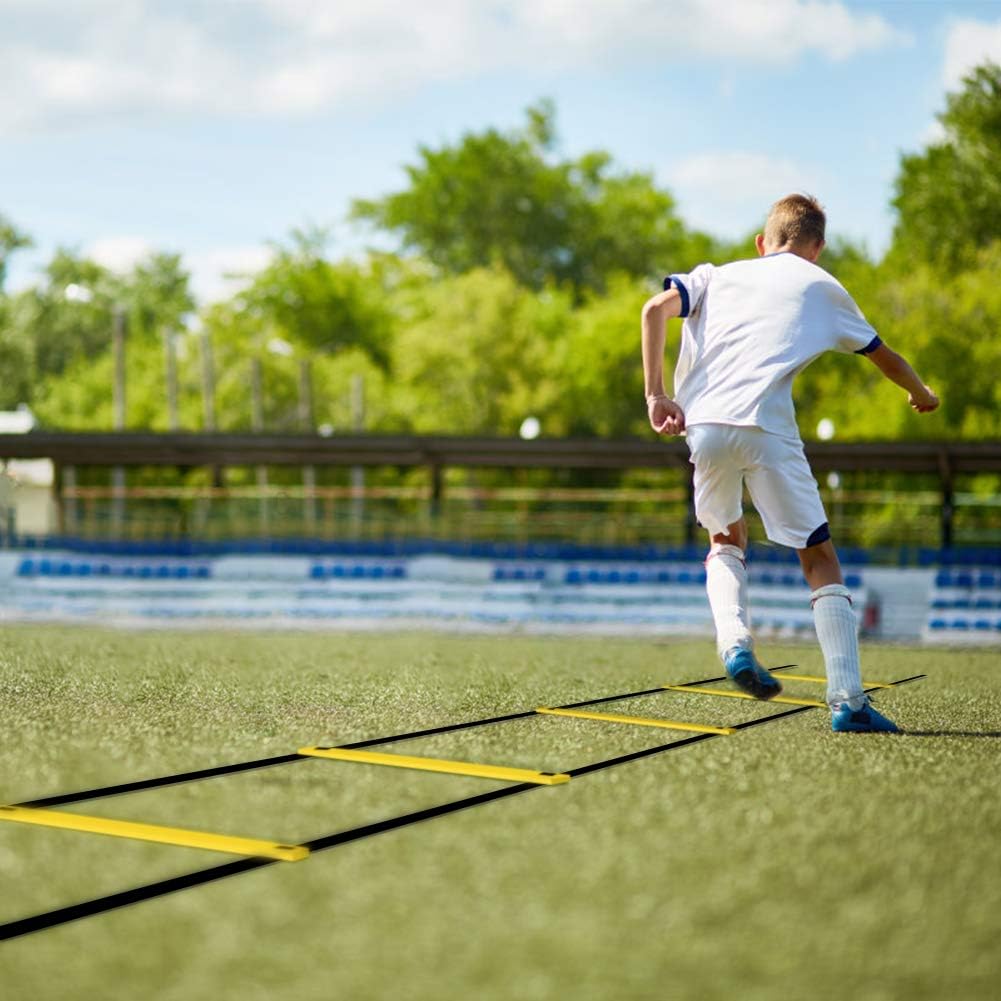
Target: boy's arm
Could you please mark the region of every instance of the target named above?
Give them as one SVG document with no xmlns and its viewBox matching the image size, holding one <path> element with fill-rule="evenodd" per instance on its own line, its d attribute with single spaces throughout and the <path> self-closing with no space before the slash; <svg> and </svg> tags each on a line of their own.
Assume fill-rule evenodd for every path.
<svg viewBox="0 0 1001 1001">
<path fill-rule="evenodd" d="M 880 345 L 866 355 L 880 370 L 886 378 L 909 392 L 909 404 L 919 413 L 931 412 L 939 406 L 939 398 L 929 387 L 922 382 L 909 363 L 900 355 L 883 344 Z"/>
<path fill-rule="evenodd" d="M 679 434 L 685 429 L 684 414 L 680 407 L 666 395 L 664 384 L 663 361 L 667 320 L 681 315 L 682 305 L 681 296 L 675 287 L 651 297 L 643 307 L 641 321 L 642 347 L 645 393 L 651 426 L 659 434 Z"/>
</svg>

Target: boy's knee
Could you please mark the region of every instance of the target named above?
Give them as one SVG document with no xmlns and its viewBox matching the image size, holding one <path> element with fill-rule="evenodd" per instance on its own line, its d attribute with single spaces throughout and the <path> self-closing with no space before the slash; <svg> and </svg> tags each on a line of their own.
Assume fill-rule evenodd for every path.
<svg viewBox="0 0 1001 1001">
<path fill-rule="evenodd" d="M 846 599 L 850 607 L 853 603 L 850 590 L 842 584 L 828 584 L 820 587 L 812 591 L 810 597 L 812 606 L 821 598 L 834 597 Z"/>
<path fill-rule="evenodd" d="M 830 541 L 826 541 L 821 544 L 797 551 L 800 560 L 804 576 L 813 590 L 828 585 L 843 584 L 843 580 L 839 561 L 835 550 Z"/>
<path fill-rule="evenodd" d="M 729 557 L 737 560 L 742 564 L 746 565 L 745 553 L 743 549 L 739 546 L 731 544 L 713 541 L 705 562 L 707 566 L 714 557 Z"/>
</svg>

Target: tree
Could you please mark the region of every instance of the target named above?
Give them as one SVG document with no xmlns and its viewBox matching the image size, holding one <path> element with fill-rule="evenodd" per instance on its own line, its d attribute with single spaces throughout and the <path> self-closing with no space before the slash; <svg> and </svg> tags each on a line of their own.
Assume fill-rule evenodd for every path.
<svg viewBox="0 0 1001 1001">
<path fill-rule="evenodd" d="M 0 410 L 11 410 L 16 408 L 18 404 L 29 401 L 32 389 L 32 374 L 30 346 L 8 322 L 8 304 L 0 296 Z"/>
<path fill-rule="evenodd" d="M 643 378 L 639 355 L 639 320 L 641 307 L 652 290 L 643 283 L 620 276 L 612 282 L 606 295 L 593 295 L 575 310 L 555 348 L 550 370 L 558 388 L 554 395 L 558 406 L 556 417 L 560 433 L 575 436 L 617 437 L 631 435 L 646 435 L 649 429 L 643 395 Z M 670 379 L 680 337 L 680 320 L 669 325 L 665 359 Z"/>
<path fill-rule="evenodd" d="M 114 293 L 120 306 L 126 309 L 129 315 L 129 338 L 146 337 L 159 341 L 165 329 L 180 330 L 185 324 L 187 317 L 196 307 L 189 285 L 190 275 L 182 266 L 180 255 L 165 253 L 153 253 L 137 264 L 129 275 L 118 283 Z"/>
<path fill-rule="evenodd" d="M 920 153 L 902 157 L 893 203 L 898 215 L 890 257 L 905 264 L 918 259 L 954 269 L 972 263 L 978 250 L 1001 238 L 1001 66 L 988 61 L 965 77 L 962 90 L 948 96 L 946 109 L 939 117 L 945 137 Z"/>
<path fill-rule="evenodd" d="M 16 228 L 14 224 L 0 213 L 0 293 L 2 293 L 5 283 L 9 257 L 18 250 L 27 248 L 33 245 L 32 239 L 25 233 Z"/>
<path fill-rule="evenodd" d="M 32 381 L 63 372 L 78 358 L 91 358 L 101 353 L 110 340 L 114 305 L 119 289 L 112 273 L 94 262 L 80 258 L 65 250 L 58 250 L 45 268 L 45 280 L 11 298 L 9 318 L 10 327 L 29 348 Z"/>
<path fill-rule="evenodd" d="M 390 316 L 385 306 L 380 272 L 372 266 L 345 261 L 333 263 L 326 258 L 327 233 L 322 230 L 295 230 L 288 245 L 276 245 L 274 258 L 235 299 L 235 309 L 257 328 L 261 337 L 280 336 L 312 353 L 333 353 L 355 347 L 362 349 L 378 364 L 386 365 L 390 332 Z"/>
<path fill-rule="evenodd" d="M 436 149 L 421 145 L 418 164 L 406 167 L 410 186 L 380 199 L 354 201 L 352 216 L 399 235 L 406 250 L 420 254 L 447 275 L 500 264 L 522 285 L 537 291 L 550 284 L 570 286 L 579 299 L 589 289 L 602 290 L 615 272 L 644 276 L 689 267 L 708 256 L 712 241 L 700 234 L 688 234 L 676 213 L 673 199 L 644 173 L 615 171 L 608 153 L 595 151 L 569 161 L 554 157 L 555 114 L 551 104 L 545 101 L 527 110 L 527 126 L 508 135 L 495 129 L 464 135 L 457 144 Z"/>
<path fill-rule="evenodd" d="M 553 378 L 557 339 L 566 334 L 572 307 L 567 295 L 554 289 L 537 296 L 517 283 L 500 265 L 434 281 L 408 291 L 399 307 L 409 320 L 398 329 L 393 345 L 392 367 L 394 390 L 392 402 L 398 424 L 413 431 L 500 435 L 515 435 L 523 419 L 531 414 L 542 418 L 544 431 L 554 428 L 548 418 L 566 384 Z"/>
<path fill-rule="evenodd" d="M 181 329 L 194 304 L 188 286 L 188 274 L 181 267 L 179 257 L 173 254 L 153 254 L 137 264 L 129 274 L 118 275 L 97 263 L 60 248 L 45 267 L 44 281 L 9 298 L 5 336 L 7 342 L 16 342 L 25 359 L 29 384 L 67 370 L 77 359 L 98 357 L 109 344 L 116 310 L 126 314 L 130 349 L 143 340 L 158 344 L 165 328 Z"/>
</svg>

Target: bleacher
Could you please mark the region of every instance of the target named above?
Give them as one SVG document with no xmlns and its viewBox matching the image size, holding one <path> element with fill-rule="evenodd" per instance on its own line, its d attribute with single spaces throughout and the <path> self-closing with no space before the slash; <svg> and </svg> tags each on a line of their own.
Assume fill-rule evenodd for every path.
<svg viewBox="0 0 1001 1001">
<path fill-rule="evenodd" d="M 712 635 L 712 621 L 705 593 L 705 571 L 695 546 L 639 555 L 634 549 L 601 550 L 477 545 L 478 553 L 401 551 L 401 547 L 343 546 L 326 553 L 270 553 L 255 545 L 244 551 L 170 553 L 164 545 L 118 545 L 107 551 L 23 551 L 3 554 L 0 576 L 8 577 L 3 619 L 39 621 L 95 621 L 118 625 L 238 623 L 279 627 L 308 624 L 341 628 L 427 628 Z M 750 561 L 750 608 L 755 631 L 765 637 L 813 637 L 813 623 L 808 590 L 797 568 L 781 560 Z M 860 571 L 845 577 L 854 594 L 860 622 L 869 597 Z"/>
<path fill-rule="evenodd" d="M 145 579 L 169 579 L 206 578 L 211 575 L 211 565 L 206 561 L 125 560 L 117 559 L 69 558 L 36 558 L 29 557 L 21 559 L 16 572 L 18 577 L 36 578 L 57 577 L 125 577 Z"/>
<path fill-rule="evenodd" d="M 954 566 L 940 569 L 937 573 L 929 596 L 927 617 L 922 635 L 924 641 L 934 643 L 956 643 L 1001 644 L 1001 568 L 994 566 Z"/>
</svg>

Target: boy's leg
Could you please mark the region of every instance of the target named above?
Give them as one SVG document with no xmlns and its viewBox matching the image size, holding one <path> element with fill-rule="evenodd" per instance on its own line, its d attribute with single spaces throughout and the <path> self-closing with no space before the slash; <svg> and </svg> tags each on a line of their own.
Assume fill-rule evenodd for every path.
<svg viewBox="0 0 1001 1001">
<path fill-rule="evenodd" d="M 772 698 L 782 691 L 780 682 L 759 664 L 753 652 L 753 642 L 749 619 L 745 554 L 747 539 L 746 521 L 742 518 L 729 526 L 727 532 L 711 534 L 711 548 L 706 560 L 706 587 L 717 635 L 717 650 L 729 677 L 747 693 L 763 699 Z"/>
<path fill-rule="evenodd" d="M 815 628 L 824 657 L 828 682 L 827 701 L 831 706 L 846 703 L 853 709 L 859 709 L 866 701 L 861 682 L 856 622 L 850 593 L 844 585 L 838 558 L 832 542 L 828 539 L 820 543 L 797 551 L 806 581 L 810 587 Z"/>
<path fill-rule="evenodd" d="M 747 447 L 755 453 L 747 474 L 747 487 L 762 518 L 769 540 L 797 549 L 806 579 L 810 586 L 815 627 L 824 657 L 828 682 L 828 701 L 833 710 L 832 725 L 835 730 L 896 730 L 895 726 L 869 706 L 861 684 L 856 624 L 850 593 L 844 586 L 838 558 L 831 542 L 826 516 L 817 486 L 800 441 L 747 430 Z"/>
<path fill-rule="evenodd" d="M 727 653 L 735 648 L 753 650 L 753 642 L 749 619 L 747 577 L 745 555 L 747 540 L 746 521 L 742 518 L 729 526 L 727 533 L 710 533 L 711 546 L 705 562 L 706 574 L 706 589 L 716 629 L 717 651 L 721 659 L 725 661 Z"/>
<path fill-rule="evenodd" d="M 747 578 L 744 556 L 747 540 L 746 524 L 742 516 L 743 470 L 746 464 L 740 429 L 722 425 L 695 425 L 688 429 L 687 439 L 694 467 L 695 509 L 697 520 L 709 530 L 712 545 L 706 561 L 706 587 L 717 635 L 717 649 L 729 676 L 745 691 L 760 698 L 769 698 L 781 692 L 781 686 L 754 658 L 747 603 Z"/>
<path fill-rule="evenodd" d="M 829 539 L 798 551 L 804 575 L 810 587 L 815 628 L 824 658 L 827 677 L 827 700 L 832 710 L 832 727 L 835 731 L 856 732 L 896 732 L 898 727 L 871 707 L 863 689 L 860 671 L 856 621 L 849 590 L 844 585 L 839 562 L 833 544 Z"/>
</svg>

